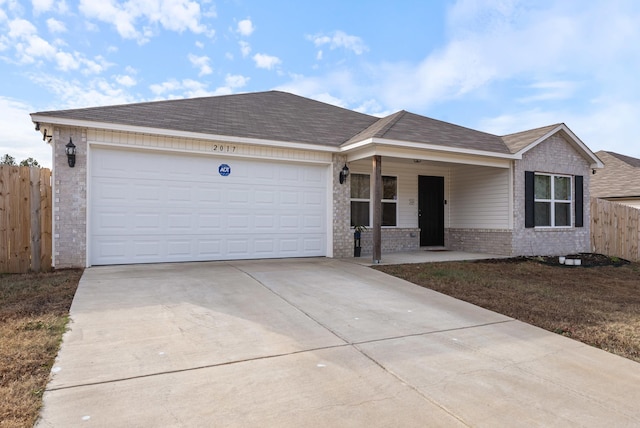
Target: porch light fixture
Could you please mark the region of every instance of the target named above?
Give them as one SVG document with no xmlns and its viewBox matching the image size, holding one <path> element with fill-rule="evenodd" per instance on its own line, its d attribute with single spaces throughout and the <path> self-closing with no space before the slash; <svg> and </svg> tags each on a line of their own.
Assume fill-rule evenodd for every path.
<svg viewBox="0 0 640 428">
<path fill-rule="evenodd" d="M 345 164 L 339 174 L 339 180 L 340 184 L 343 184 L 346 180 L 349 174 L 349 169 L 346 164 Z"/>
<path fill-rule="evenodd" d="M 72 142 L 72 139 L 70 138 L 69 142 L 65 147 L 65 151 L 67 156 L 68 162 L 69 167 L 75 167 L 76 147 Z"/>
</svg>

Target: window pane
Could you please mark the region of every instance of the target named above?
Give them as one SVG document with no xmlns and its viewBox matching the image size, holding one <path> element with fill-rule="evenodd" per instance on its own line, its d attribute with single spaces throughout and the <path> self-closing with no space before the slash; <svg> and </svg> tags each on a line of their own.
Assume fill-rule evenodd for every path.
<svg viewBox="0 0 640 428">
<path fill-rule="evenodd" d="M 547 202 L 535 202 L 535 226 L 551 226 L 551 214 L 550 207 L 551 209 L 551 204 Z"/>
<path fill-rule="evenodd" d="M 393 200 L 397 200 L 397 178 L 395 177 L 383 176 L 382 178 L 383 188 L 383 192 L 382 199 Z"/>
<path fill-rule="evenodd" d="M 369 202 L 361 202 L 351 201 L 351 227 L 359 225 L 369 226 Z"/>
<path fill-rule="evenodd" d="M 563 200 L 567 201 L 571 199 L 571 179 L 568 177 L 554 177 L 554 198 L 557 200 Z"/>
<path fill-rule="evenodd" d="M 351 174 L 351 199 L 370 199 L 370 184 L 369 175 L 361 174 Z"/>
<path fill-rule="evenodd" d="M 555 203 L 555 226 L 571 226 L 571 209 L 570 211 L 571 203 Z"/>
<path fill-rule="evenodd" d="M 535 199 L 551 199 L 551 177 L 544 175 L 535 175 Z"/>
<path fill-rule="evenodd" d="M 382 202 L 382 226 L 396 226 L 396 211 L 397 203 L 386 203 Z"/>
</svg>

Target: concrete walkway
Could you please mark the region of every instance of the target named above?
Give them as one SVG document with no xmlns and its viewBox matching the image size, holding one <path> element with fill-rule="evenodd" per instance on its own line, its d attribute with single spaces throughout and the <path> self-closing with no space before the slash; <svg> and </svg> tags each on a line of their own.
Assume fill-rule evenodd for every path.
<svg viewBox="0 0 640 428">
<path fill-rule="evenodd" d="M 478 260 L 487 259 L 506 258 L 507 256 L 482 253 L 475 253 L 459 251 L 451 251 L 443 249 L 429 249 L 421 248 L 420 250 L 383 254 L 382 259 L 379 264 L 384 265 L 409 264 L 422 263 Z M 373 266 L 373 260 L 371 255 L 364 255 L 361 257 L 346 258 L 342 260 L 367 266 Z"/>
<path fill-rule="evenodd" d="M 39 427 L 216 427 L 359 427 L 640 426 L 640 365 L 585 345 L 352 263 L 321 258 L 309 259 L 142 265 L 91 268 L 85 271 L 71 309 L 72 321 L 53 369 L 53 376 L 45 394 Z"/>
</svg>

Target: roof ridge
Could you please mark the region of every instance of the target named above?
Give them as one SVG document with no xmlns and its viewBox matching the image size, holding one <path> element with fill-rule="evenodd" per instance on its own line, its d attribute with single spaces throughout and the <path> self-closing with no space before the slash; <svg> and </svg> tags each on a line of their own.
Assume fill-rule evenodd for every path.
<svg viewBox="0 0 640 428">
<path fill-rule="evenodd" d="M 501 135 L 502 138 L 520 134 L 524 133 L 537 131 L 545 129 L 550 129 L 555 128 L 559 126 L 563 125 L 567 126 L 562 122 L 552 124 L 524 130 L 508 134 Z"/>
<path fill-rule="evenodd" d="M 621 154 L 616 152 L 608 151 L 603 151 L 611 156 L 633 168 L 640 168 L 640 160 L 639 158 L 635 158 L 631 156 Z"/>
<path fill-rule="evenodd" d="M 389 120 L 380 130 L 377 134 L 382 138 L 386 135 L 386 133 L 408 112 L 405 110 L 401 110 L 397 112 L 379 119 L 378 123 L 383 120 Z"/>
</svg>

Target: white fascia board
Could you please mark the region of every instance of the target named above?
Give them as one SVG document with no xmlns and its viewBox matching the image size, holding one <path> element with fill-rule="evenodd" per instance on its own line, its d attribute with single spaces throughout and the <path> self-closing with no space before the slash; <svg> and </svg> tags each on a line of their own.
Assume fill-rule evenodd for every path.
<svg viewBox="0 0 640 428">
<path fill-rule="evenodd" d="M 252 138 L 218 135 L 149 127 L 143 127 L 110 123 L 71 119 L 59 118 L 47 116 L 40 116 L 31 114 L 32 121 L 56 125 L 98 129 L 146 134 L 213 141 L 227 142 L 241 144 L 249 144 L 294 149 L 327 152 L 339 152 L 339 148 L 335 147 L 309 144 Z"/>
<path fill-rule="evenodd" d="M 422 153 L 409 149 L 403 149 L 387 147 L 376 147 L 375 154 L 383 156 L 408 159 L 415 159 L 429 161 L 458 164 L 483 166 L 501 168 L 509 168 L 512 161 L 511 159 L 499 158 L 484 156 L 482 157 L 460 153 L 442 152 L 433 151 L 433 152 Z"/>
<path fill-rule="evenodd" d="M 553 135 L 559 132 L 563 132 L 580 151 L 592 161 L 590 167 L 594 169 L 600 169 L 604 168 L 604 165 L 600 159 L 563 123 L 559 125 L 547 133 L 516 153 L 521 158 L 524 153 L 532 149 Z"/>
<path fill-rule="evenodd" d="M 364 140 L 344 146 L 340 148 L 340 152 L 346 152 L 358 149 L 368 145 L 374 144 L 377 146 L 384 146 L 408 149 L 426 150 L 436 152 L 453 153 L 461 155 L 483 156 L 484 157 L 510 159 L 521 159 L 521 155 L 516 154 L 491 152 L 480 150 L 457 148 L 439 145 L 420 143 L 409 142 L 397 140 L 374 138 L 369 138 Z"/>
</svg>

